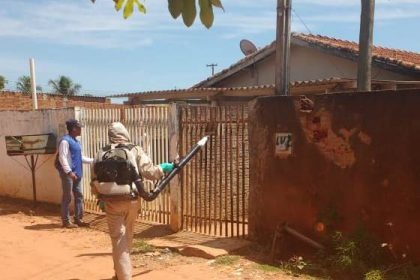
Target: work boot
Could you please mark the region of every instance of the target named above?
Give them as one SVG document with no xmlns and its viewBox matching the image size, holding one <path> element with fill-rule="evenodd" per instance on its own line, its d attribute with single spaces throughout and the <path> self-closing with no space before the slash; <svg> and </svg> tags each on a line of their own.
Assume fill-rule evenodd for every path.
<svg viewBox="0 0 420 280">
<path fill-rule="evenodd" d="M 78 228 L 78 225 L 76 224 L 74 224 L 70 222 L 63 222 L 63 223 L 62 227 L 71 229 L 74 228 Z"/>
<path fill-rule="evenodd" d="M 80 227 L 89 227 L 89 223 L 85 222 L 82 220 L 75 220 L 75 224 Z"/>
</svg>

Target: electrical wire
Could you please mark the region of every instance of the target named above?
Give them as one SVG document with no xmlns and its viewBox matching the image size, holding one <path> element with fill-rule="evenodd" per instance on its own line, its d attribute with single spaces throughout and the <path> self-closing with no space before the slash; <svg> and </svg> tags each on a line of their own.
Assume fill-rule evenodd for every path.
<svg viewBox="0 0 420 280">
<path fill-rule="evenodd" d="M 301 22 L 309 33 L 311 35 L 313 35 L 312 31 L 310 30 L 308 26 L 304 21 L 298 14 L 294 8 L 292 8 L 292 10 L 294 14 Z M 336 70 L 340 73 L 343 78 L 346 78 L 344 77 L 344 73 L 340 68 L 340 67 L 327 56 L 327 59 Z"/>
</svg>

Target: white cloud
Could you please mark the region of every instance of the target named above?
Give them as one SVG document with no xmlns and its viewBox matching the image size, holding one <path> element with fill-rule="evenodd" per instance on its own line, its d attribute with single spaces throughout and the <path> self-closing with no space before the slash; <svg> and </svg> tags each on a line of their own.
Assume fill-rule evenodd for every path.
<svg viewBox="0 0 420 280">
<path fill-rule="evenodd" d="M 63 44 L 68 44 L 88 46 L 104 48 L 123 47 L 127 46 L 124 42 L 124 38 L 134 39 L 130 41 L 130 47 L 150 45 L 153 41 L 152 33 L 162 30 L 160 23 L 167 20 L 167 15 L 164 16 L 158 13 L 147 18 L 141 15 L 134 16 L 127 21 L 123 20 L 121 14 L 116 14 L 111 4 L 111 1 L 92 5 L 89 1 L 83 2 L 70 2 L 49 1 L 44 3 L 40 2 L 36 3 L 32 2 L 21 2 L 12 3 L 9 1 L 2 5 L 7 8 L 0 13 L 0 21 L 3 25 L 0 29 L 0 37 L 13 37 L 35 39 Z M 177 28 L 175 25 L 168 25 L 165 31 Z"/>
<path fill-rule="evenodd" d="M 0 37 L 27 38 L 33 40 L 39 40 L 62 44 L 80 45 L 101 48 L 131 48 L 150 45 L 160 38 L 177 34 L 181 37 L 187 37 L 198 31 L 202 32 L 203 28 L 197 16 L 194 26 L 188 29 L 183 25 L 181 17 L 175 22 L 167 10 L 166 1 L 151 1 L 146 3 L 148 11 L 146 15 L 137 13 L 127 20 L 123 20 L 121 12 L 117 13 L 113 7 L 112 1 L 98 1 L 94 5 L 87 0 L 57 1 L 59 0 L 19 1 L 6 0 L 2 5 L 3 10 L 0 14 Z M 225 33 L 246 34 L 253 34 L 261 32 L 269 32 L 275 30 L 275 12 L 268 12 L 264 7 L 254 2 L 234 0 L 235 3 L 225 1 L 226 13 L 216 8 L 214 29 L 219 28 Z M 251 8 L 253 12 L 247 16 L 240 12 L 242 8 Z M 274 0 L 261 0 L 267 4 Z"/>
<path fill-rule="evenodd" d="M 145 16 L 136 12 L 129 20 L 123 20 L 121 12 L 117 13 L 113 7 L 113 2 L 109 0 L 98 1 L 94 5 L 88 0 L 74 0 L 70 1 L 48 0 L 27 1 L 21 0 L 2 0 L 2 11 L 0 11 L 0 37 L 15 38 L 22 38 L 58 44 L 66 44 L 99 48 L 133 48 L 141 46 L 149 46 L 157 41 L 177 36 L 177 38 L 192 38 L 196 32 L 204 32 L 198 17 L 194 26 L 188 29 L 183 25 L 181 18 L 174 22 L 167 10 L 166 1 L 146 1 L 148 12 Z M 261 0 L 257 1 L 239 0 L 224 0 L 225 12 L 215 9 L 215 21 L 213 29 L 217 31 L 222 38 L 235 38 L 264 33 L 274 33 L 276 22 L 276 0 Z M 294 31 L 307 32 L 304 23 L 313 30 L 322 22 L 351 23 L 360 22 L 360 10 L 355 6 L 360 6 L 360 0 L 294 0 L 293 4 L 297 12 L 303 20 L 304 24 L 296 18 L 291 26 Z M 377 22 L 420 17 L 420 0 L 376 0 L 377 6 L 375 18 Z M 301 14 L 303 7 L 313 9 L 314 12 Z M 332 6 L 332 8 L 320 9 L 315 6 Z"/>
<path fill-rule="evenodd" d="M 307 16 L 301 17 L 304 21 L 309 23 L 320 22 L 350 23 L 356 23 L 360 22 L 360 11 L 356 11 L 342 11 L 331 13 L 325 13 L 312 16 Z M 420 18 L 420 6 L 419 9 L 399 8 L 390 9 L 388 8 L 382 8 L 376 9 L 374 17 L 376 22 L 380 22 L 396 20 L 405 19 Z"/>
<path fill-rule="evenodd" d="M 360 6 L 361 4 L 360 0 L 296 0 L 292 3 L 297 4 L 307 4 L 323 6 L 335 6 L 339 7 L 348 6 Z M 419 5 L 420 1 L 418 0 L 376 0 L 375 2 L 375 6 L 380 6 L 384 5 L 389 6 L 396 6 L 406 4 L 415 4 Z"/>
</svg>

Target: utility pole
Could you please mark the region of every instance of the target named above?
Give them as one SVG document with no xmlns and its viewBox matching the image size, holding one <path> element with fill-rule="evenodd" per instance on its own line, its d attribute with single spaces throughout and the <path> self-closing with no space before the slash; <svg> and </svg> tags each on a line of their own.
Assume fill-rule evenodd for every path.
<svg viewBox="0 0 420 280">
<path fill-rule="evenodd" d="M 372 55 L 373 28 L 374 22 L 374 18 L 375 0 L 361 0 L 361 18 L 359 40 L 359 53 L 358 66 L 357 83 L 357 87 L 359 91 L 371 91 L 371 77 Z"/>
<path fill-rule="evenodd" d="M 288 95 L 289 79 L 290 81 L 289 72 L 290 41 L 290 30 L 291 8 L 292 0 L 277 0 L 277 22 L 276 39 L 275 78 L 275 95 Z"/>
<path fill-rule="evenodd" d="M 283 71 L 284 71 L 283 75 L 284 95 L 290 95 L 289 89 L 290 81 L 290 53 L 291 31 L 291 19 L 292 15 L 291 14 L 292 0 L 286 0 L 287 5 L 286 6 L 285 13 L 286 11 L 285 20 L 285 39 L 284 46 Z"/>
<path fill-rule="evenodd" d="M 33 58 L 32 57 L 29 61 L 30 67 L 30 74 L 31 88 L 32 100 L 33 106 L 33 110 L 37 110 L 38 108 L 37 96 L 36 89 L 36 83 L 35 66 L 35 62 Z"/>
<path fill-rule="evenodd" d="M 213 64 L 208 64 L 205 66 L 210 67 L 212 68 L 212 77 L 214 74 L 214 70 L 216 66 L 219 66 L 217 64 L 211 63 Z"/>
</svg>

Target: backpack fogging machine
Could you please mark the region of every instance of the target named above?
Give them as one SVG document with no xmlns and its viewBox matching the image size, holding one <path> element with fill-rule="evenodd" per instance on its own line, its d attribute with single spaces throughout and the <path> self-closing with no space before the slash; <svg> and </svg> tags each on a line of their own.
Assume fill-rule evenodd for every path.
<svg viewBox="0 0 420 280">
<path fill-rule="evenodd" d="M 151 198 L 152 200 L 156 198 L 168 185 L 173 177 L 175 177 L 190 160 L 205 146 L 208 141 L 210 137 L 211 136 L 206 136 L 202 138 L 191 148 L 191 149 L 179 162 L 174 164 L 174 169 L 159 181 L 155 186 L 151 193 Z"/>
</svg>

